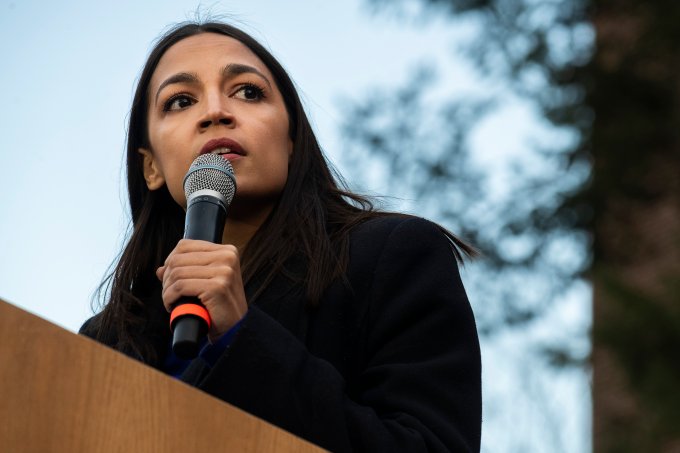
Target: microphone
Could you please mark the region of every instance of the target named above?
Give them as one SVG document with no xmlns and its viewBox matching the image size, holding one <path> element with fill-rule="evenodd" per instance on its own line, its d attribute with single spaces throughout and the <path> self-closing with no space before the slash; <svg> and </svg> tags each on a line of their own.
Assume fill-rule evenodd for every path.
<svg viewBox="0 0 680 453">
<path fill-rule="evenodd" d="M 187 204 L 184 238 L 209 241 L 215 243 L 221 243 L 228 207 L 232 201 L 236 190 L 236 183 L 231 163 L 219 155 L 204 154 L 194 159 L 183 181 Z M 172 350 L 181 359 L 193 359 L 198 353 L 200 339 L 207 334 L 211 322 L 209 313 L 196 297 L 181 297 L 172 309 L 170 320 L 170 327 L 173 332 Z"/>
</svg>

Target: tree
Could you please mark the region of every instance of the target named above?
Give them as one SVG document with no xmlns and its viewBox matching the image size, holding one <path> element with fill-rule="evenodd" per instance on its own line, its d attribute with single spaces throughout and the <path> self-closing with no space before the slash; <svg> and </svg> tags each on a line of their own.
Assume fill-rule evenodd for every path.
<svg viewBox="0 0 680 453">
<path fill-rule="evenodd" d="M 581 323 L 575 337 L 536 334 L 542 327 L 563 328 L 549 319 L 555 308 L 587 278 L 594 283 L 594 446 L 597 451 L 677 451 L 680 447 L 680 401 L 676 389 L 680 376 L 677 354 L 680 344 L 680 160 L 680 54 L 679 3 L 669 0 L 655 2 L 564 0 L 367 0 L 377 13 L 395 13 L 401 21 L 415 17 L 422 23 L 445 17 L 454 24 L 474 31 L 472 38 L 458 46 L 475 68 L 480 89 L 437 98 L 431 95 L 439 89 L 433 68 L 421 67 L 407 85 L 393 92 L 379 92 L 347 104 L 345 134 L 355 146 L 354 162 L 361 161 L 361 167 L 390 176 L 387 193 L 418 202 L 417 213 L 435 218 L 479 247 L 484 254 L 469 279 L 474 307 L 486 344 L 509 333 L 531 345 L 553 368 L 541 370 L 553 380 L 575 368 L 584 371 L 588 368 L 587 323 Z M 531 144 L 504 167 L 479 164 L 476 137 L 494 115 L 507 110 L 510 105 L 534 112 Z M 535 445 L 515 441 L 505 449 L 538 449 Z M 550 441 L 551 452 L 566 446 L 559 435 Z M 549 406 L 544 414 L 561 423 L 564 412 L 551 412 Z"/>
<path fill-rule="evenodd" d="M 604 452 L 680 451 L 680 394 L 677 389 L 680 378 L 680 305 L 680 170 L 680 58 L 679 37 L 680 4 L 671 0 L 650 2 L 595 0 L 593 20 L 598 32 L 597 53 L 589 68 L 592 84 L 588 102 L 598 114 L 592 138 L 595 180 L 588 195 L 596 213 L 593 227 L 595 236 L 593 275 L 595 288 L 594 370 L 595 448 Z"/>
<path fill-rule="evenodd" d="M 414 16 L 423 23 L 445 15 L 452 23 L 469 26 L 474 35 L 456 48 L 472 63 L 479 84 L 476 90 L 442 96 L 436 68 L 420 66 L 408 84 L 392 92 L 374 91 L 360 101 L 347 102 L 344 132 L 355 152 L 349 154 L 354 175 L 363 172 L 366 180 L 377 171 L 388 176 L 387 192 L 399 198 L 416 200 L 417 214 L 434 218 L 481 249 L 483 255 L 467 278 L 480 332 L 488 344 L 505 335 L 515 335 L 529 351 L 539 352 L 519 366 L 536 367 L 536 356 L 554 368 L 543 371 L 552 375 L 556 369 L 569 374 L 575 364 L 582 372 L 588 360 L 587 322 L 564 323 L 556 329 L 572 329 L 555 333 L 555 311 L 567 298 L 584 297 L 584 274 L 590 263 L 592 209 L 585 190 L 591 174 L 589 142 L 594 114 L 586 104 L 586 66 L 592 54 L 593 32 L 588 19 L 586 1 L 510 0 L 422 0 L 417 2 L 372 0 L 368 2 L 378 13 L 394 12 L 401 21 Z M 530 113 L 532 127 L 528 137 L 532 144 L 505 161 L 505 166 L 479 163 L 480 150 L 475 141 L 480 132 L 489 131 L 488 121 L 508 112 Z M 540 442 L 551 442 L 553 450 L 567 447 L 560 430 L 562 408 L 553 408 L 545 401 L 544 414 L 553 424 Z M 516 439 L 515 448 L 539 446 Z M 553 396 L 532 394 L 534 401 Z M 533 392 L 550 393 L 544 387 Z"/>
</svg>

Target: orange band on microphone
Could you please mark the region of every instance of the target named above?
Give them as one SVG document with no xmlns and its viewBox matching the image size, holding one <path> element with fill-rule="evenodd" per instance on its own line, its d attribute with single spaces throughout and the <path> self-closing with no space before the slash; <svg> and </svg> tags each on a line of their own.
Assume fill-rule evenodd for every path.
<svg viewBox="0 0 680 453">
<path fill-rule="evenodd" d="M 209 330 L 211 324 L 211 319 L 209 314 L 205 307 L 196 304 L 190 303 L 185 303 L 174 308 L 171 313 L 170 322 L 171 329 L 175 320 L 181 317 L 189 315 L 198 317 L 202 319 L 206 322 Z"/>
</svg>

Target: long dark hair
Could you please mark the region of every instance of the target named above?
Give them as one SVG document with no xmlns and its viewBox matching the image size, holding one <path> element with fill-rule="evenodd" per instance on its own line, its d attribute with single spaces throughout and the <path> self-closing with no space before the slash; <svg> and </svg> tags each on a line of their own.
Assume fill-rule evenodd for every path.
<svg viewBox="0 0 680 453">
<path fill-rule="evenodd" d="M 151 52 L 140 76 L 131 109 L 127 140 L 127 182 L 133 229 L 115 268 L 101 286 L 110 288 L 110 298 L 97 322 L 97 338 L 146 362 L 158 365 L 158 345 L 168 340 L 167 316 L 160 301 L 160 283 L 154 273 L 183 235 L 184 211 L 175 203 L 166 187 L 153 191 L 148 190 L 143 175 L 142 158 L 138 148 L 150 148 L 147 121 L 149 84 L 154 71 L 164 53 L 174 44 L 188 37 L 203 33 L 218 33 L 238 40 L 252 51 L 270 70 L 283 97 L 289 117 L 290 135 L 294 146 L 290 163 L 288 179 L 277 203 L 269 216 L 249 242 L 241 257 L 243 278 L 246 287 L 257 276 L 258 287 L 249 292 L 249 303 L 253 302 L 275 276 L 283 272 L 287 261 L 293 257 L 305 260 L 305 275 L 290 275 L 302 283 L 310 305 L 317 304 L 323 292 L 332 281 L 342 276 L 347 266 L 349 245 L 349 231 L 356 225 L 368 219 L 386 214 L 375 210 L 370 199 L 350 192 L 326 160 L 319 146 L 292 81 L 278 61 L 261 45 L 246 33 L 232 26 L 216 22 L 178 24 L 160 38 Z M 461 253 L 470 254 L 472 249 L 447 231 L 457 258 L 462 259 Z"/>
</svg>

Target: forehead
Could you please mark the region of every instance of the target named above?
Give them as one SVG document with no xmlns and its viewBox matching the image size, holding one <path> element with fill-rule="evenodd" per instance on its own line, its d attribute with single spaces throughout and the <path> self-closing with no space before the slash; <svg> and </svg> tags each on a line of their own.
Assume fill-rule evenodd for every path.
<svg viewBox="0 0 680 453">
<path fill-rule="evenodd" d="M 173 74 L 180 72 L 199 73 L 206 71 L 218 72 L 227 65 L 233 63 L 245 64 L 254 67 L 271 79 L 272 77 L 266 65 L 247 47 L 238 40 L 224 35 L 213 33 L 204 33 L 197 35 L 191 36 L 176 43 L 167 50 L 161 58 L 155 70 L 151 80 L 151 86 L 158 86 L 162 80 Z"/>
</svg>

